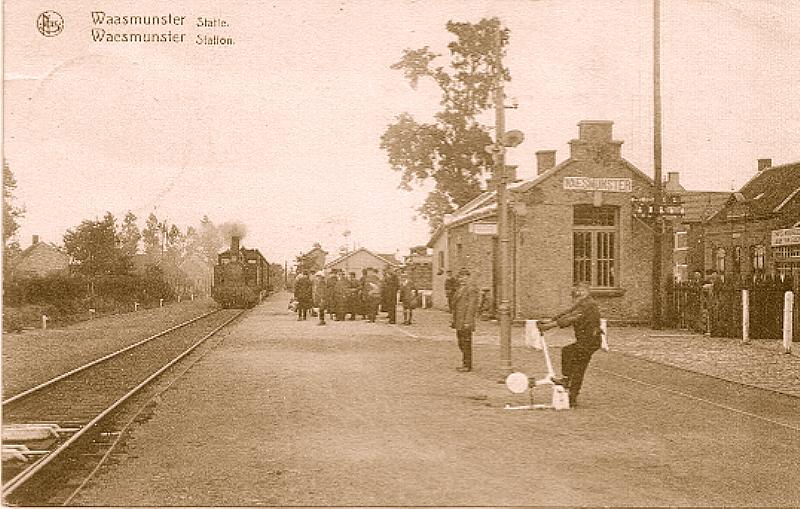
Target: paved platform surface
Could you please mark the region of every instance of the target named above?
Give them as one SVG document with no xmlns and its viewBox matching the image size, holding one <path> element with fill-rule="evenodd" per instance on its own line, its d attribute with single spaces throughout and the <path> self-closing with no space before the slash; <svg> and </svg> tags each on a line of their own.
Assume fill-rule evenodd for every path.
<svg viewBox="0 0 800 509">
<path fill-rule="evenodd" d="M 334 321 L 323 328 L 288 315 L 280 295 L 249 312 L 220 338 L 221 343 L 150 405 L 147 413 L 124 437 L 123 446 L 72 504 L 99 506 L 800 506 L 800 398 L 740 385 L 626 355 L 598 353 L 590 365 L 579 408 L 565 412 L 509 410 L 504 406 L 529 403 L 529 394 L 511 394 L 498 380 L 499 350 L 493 324 L 481 324 L 474 351 L 476 364 L 473 373 L 457 373 L 459 354 L 444 314 L 432 311 L 420 312 L 413 326 Z M 529 374 L 540 375 L 543 368 L 541 352 L 522 347 L 521 329 L 514 329 L 514 364 Z M 571 335 L 563 331 L 550 335 L 554 363 Z M 620 349 L 625 335 L 619 332 L 611 347 Z"/>
</svg>

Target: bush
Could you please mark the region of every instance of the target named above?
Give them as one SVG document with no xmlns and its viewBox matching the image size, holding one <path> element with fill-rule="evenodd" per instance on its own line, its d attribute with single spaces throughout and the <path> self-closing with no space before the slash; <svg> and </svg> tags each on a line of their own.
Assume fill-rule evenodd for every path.
<svg viewBox="0 0 800 509">
<path fill-rule="evenodd" d="M 86 277 L 78 275 L 68 276 L 58 275 L 17 277 L 4 281 L 3 295 L 4 317 L 8 322 L 7 330 L 19 330 L 23 327 L 40 326 L 42 313 L 47 314 L 53 323 L 66 323 L 85 319 L 89 308 L 93 308 L 99 313 L 105 314 L 133 310 L 133 302 L 139 302 L 143 307 L 158 305 L 160 299 L 167 301 L 175 300 L 174 292 L 158 271 L 151 271 L 144 275 L 112 275 L 95 277 L 93 281 Z"/>
</svg>

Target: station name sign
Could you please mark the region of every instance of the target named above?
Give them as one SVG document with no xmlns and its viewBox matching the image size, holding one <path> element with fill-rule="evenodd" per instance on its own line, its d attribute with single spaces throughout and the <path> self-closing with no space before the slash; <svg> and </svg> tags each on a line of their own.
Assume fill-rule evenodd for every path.
<svg viewBox="0 0 800 509">
<path fill-rule="evenodd" d="M 790 228 L 792 229 L 771 230 L 771 246 L 800 245 L 800 228 Z"/>
<path fill-rule="evenodd" d="M 600 178 L 584 177 L 568 176 L 563 178 L 563 189 L 568 190 L 593 191 L 622 192 L 632 192 L 632 180 L 628 178 Z"/>
</svg>

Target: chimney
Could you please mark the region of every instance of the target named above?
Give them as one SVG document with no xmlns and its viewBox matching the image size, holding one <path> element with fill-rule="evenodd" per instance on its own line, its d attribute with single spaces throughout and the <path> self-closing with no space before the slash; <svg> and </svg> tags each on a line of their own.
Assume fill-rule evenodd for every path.
<svg viewBox="0 0 800 509">
<path fill-rule="evenodd" d="M 578 123 L 579 129 L 579 139 L 583 141 L 600 142 L 612 142 L 612 131 L 613 121 L 601 120 L 583 120 Z"/>
<path fill-rule="evenodd" d="M 232 259 L 237 259 L 239 255 L 240 247 L 240 236 L 231 236 L 230 250 Z"/>
<path fill-rule="evenodd" d="M 621 156 L 621 146 L 624 141 L 612 139 L 613 121 L 605 120 L 583 120 L 578 123 L 579 129 L 579 137 L 570 141 L 570 158 L 574 160 L 580 160 L 587 161 L 595 160 L 601 152 L 604 159 L 611 161 L 619 160 Z"/>
<path fill-rule="evenodd" d="M 537 166 L 537 175 L 540 175 L 549 170 L 555 167 L 556 154 L 556 150 L 542 150 L 536 152 Z"/>
<path fill-rule="evenodd" d="M 39 236 L 37 235 L 33 235 L 32 238 L 32 245 L 35 245 L 39 243 Z"/>
<path fill-rule="evenodd" d="M 759 172 L 763 171 L 763 170 L 771 167 L 772 166 L 772 162 L 771 158 L 765 158 L 763 159 L 758 159 L 757 162 L 757 168 Z"/>
<path fill-rule="evenodd" d="M 678 192 L 686 190 L 679 184 L 679 172 L 668 172 L 668 176 L 667 181 L 664 188 L 667 192 Z"/>
</svg>

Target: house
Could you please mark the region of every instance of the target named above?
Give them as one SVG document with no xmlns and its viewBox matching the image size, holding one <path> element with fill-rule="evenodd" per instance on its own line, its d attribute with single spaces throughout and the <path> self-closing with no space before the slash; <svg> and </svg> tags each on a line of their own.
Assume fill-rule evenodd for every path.
<svg viewBox="0 0 800 509">
<path fill-rule="evenodd" d="M 571 140 L 569 158 L 556 165 L 556 151 L 537 151 L 537 175 L 533 180 L 509 185 L 509 246 L 508 275 L 512 318 L 521 319 L 549 317 L 571 304 L 570 289 L 578 282 L 589 285 L 605 317 L 628 322 L 649 322 L 652 310 L 653 221 L 635 216 L 635 200 L 652 200 L 654 189 L 653 180 L 621 156 L 622 141 L 612 139 L 612 121 L 586 120 L 578 123 L 578 138 Z M 435 232 L 428 246 L 434 249 L 434 303 L 444 302 L 444 278 L 448 269 L 457 272 L 462 267 L 471 269 L 479 287 L 490 291 L 496 302 L 498 293 L 498 262 L 497 202 L 495 190 L 488 190 L 446 218 L 443 227 Z M 664 242 L 662 280 L 671 273 L 672 242 Z"/>
<path fill-rule="evenodd" d="M 431 290 L 433 277 L 432 268 L 433 256 L 427 253 L 427 246 L 418 246 L 411 249 L 409 255 L 405 257 L 404 264 L 404 270 L 418 290 Z"/>
<path fill-rule="evenodd" d="M 315 243 L 310 251 L 306 253 L 302 253 L 297 257 L 298 267 L 298 271 L 308 270 L 313 273 L 323 269 L 326 263 L 328 252 L 323 250 L 319 244 Z"/>
<path fill-rule="evenodd" d="M 702 242 L 692 246 L 694 250 L 693 256 L 704 261 L 703 269 L 716 271 L 722 275 L 749 275 L 753 274 L 792 275 L 800 278 L 800 161 L 773 167 L 771 159 L 758 159 L 755 175 L 737 192 L 731 194 L 720 209 L 705 224 L 702 233 Z"/>
<path fill-rule="evenodd" d="M 667 181 L 664 187 L 665 194 L 679 197 L 683 212 L 682 216 L 672 221 L 672 229 L 674 233 L 673 246 L 673 279 L 677 282 L 688 281 L 691 272 L 698 271 L 703 272 L 705 264 L 702 249 L 690 249 L 690 246 L 697 246 L 703 242 L 703 232 L 708 220 L 720 209 L 731 195 L 731 192 L 703 191 L 687 190 L 680 185 L 678 172 L 669 172 Z"/>
<path fill-rule="evenodd" d="M 18 276 L 31 275 L 40 277 L 54 274 L 69 275 L 70 257 L 59 248 L 53 244 L 39 241 L 39 235 L 33 235 L 31 245 L 20 253 L 13 268 L 13 275 Z"/>
<path fill-rule="evenodd" d="M 337 270 L 342 270 L 347 274 L 353 272 L 360 278 L 363 269 L 372 268 L 382 271 L 388 266 L 399 270 L 401 265 L 392 254 L 390 259 L 384 255 L 379 255 L 363 247 L 346 254 L 324 265 L 323 270 L 327 273 Z"/>
</svg>

